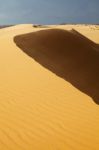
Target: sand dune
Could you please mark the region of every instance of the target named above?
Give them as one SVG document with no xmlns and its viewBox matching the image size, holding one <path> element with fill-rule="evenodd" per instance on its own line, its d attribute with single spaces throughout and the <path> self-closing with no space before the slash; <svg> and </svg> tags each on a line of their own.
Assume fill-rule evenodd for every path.
<svg viewBox="0 0 99 150">
<path fill-rule="evenodd" d="M 33 28 L 33 25 L 18 25 L 0 30 L 0 150 L 74 150 L 99 150 L 99 144 L 99 98 L 98 92 L 99 86 L 99 68 L 98 70 L 99 60 L 98 48 L 99 40 L 98 36 L 99 34 L 99 30 L 94 26 L 77 25 L 47 26 L 47 28 Z"/>
</svg>

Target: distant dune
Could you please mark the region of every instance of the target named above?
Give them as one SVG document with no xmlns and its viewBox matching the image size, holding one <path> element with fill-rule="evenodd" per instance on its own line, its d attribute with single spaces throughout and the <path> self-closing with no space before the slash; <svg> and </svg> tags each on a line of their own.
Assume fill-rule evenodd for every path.
<svg viewBox="0 0 99 150">
<path fill-rule="evenodd" d="M 0 150 L 99 150 L 99 26 L 97 25 L 53 25 L 41 26 L 29 24 L 21 24 L 23 25 L 18 25 L 0 29 Z"/>
<path fill-rule="evenodd" d="M 10 27 L 14 25 L 12 25 L 0 25 L 0 29 Z"/>
<path fill-rule="evenodd" d="M 94 101 L 98 104 L 99 104 L 99 46 L 75 30 L 68 31 L 64 30 L 56 29 L 50 29 L 48 30 L 44 30 L 27 34 L 18 36 L 14 38 L 15 43 L 20 47 L 22 51 L 23 51 L 34 59 L 42 65 L 53 72 L 57 75 L 63 78 L 67 81 L 68 81 L 83 92 L 84 92 L 93 98 Z"/>
</svg>

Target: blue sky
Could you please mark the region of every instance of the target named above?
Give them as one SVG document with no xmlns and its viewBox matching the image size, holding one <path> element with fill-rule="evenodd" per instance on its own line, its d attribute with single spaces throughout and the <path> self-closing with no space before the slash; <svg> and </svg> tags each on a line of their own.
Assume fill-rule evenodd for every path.
<svg viewBox="0 0 99 150">
<path fill-rule="evenodd" d="M 69 23 L 99 23 L 99 0 L 0 0 L 0 24 L 16 24 L 25 23 L 50 24 Z"/>
</svg>

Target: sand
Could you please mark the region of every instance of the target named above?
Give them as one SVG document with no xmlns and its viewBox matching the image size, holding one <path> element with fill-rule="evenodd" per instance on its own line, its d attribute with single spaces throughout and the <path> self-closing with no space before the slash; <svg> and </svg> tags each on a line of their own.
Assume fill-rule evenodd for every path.
<svg viewBox="0 0 99 150">
<path fill-rule="evenodd" d="M 33 25 L 18 25 L 2 29 L 0 29 L 0 150 L 74 150 L 99 150 L 99 94 L 99 68 L 98 70 L 99 62 L 99 25 L 55 25 L 44 27 L 33 27 Z"/>
</svg>

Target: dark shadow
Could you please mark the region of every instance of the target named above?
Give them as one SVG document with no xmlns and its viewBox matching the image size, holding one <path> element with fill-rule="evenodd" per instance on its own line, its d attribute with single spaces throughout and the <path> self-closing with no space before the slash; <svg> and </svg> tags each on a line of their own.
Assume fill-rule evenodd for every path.
<svg viewBox="0 0 99 150">
<path fill-rule="evenodd" d="M 28 55 L 34 59 L 43 66 L 45 67 L 57 75 L 63 78 L 67 81 L 69 82 L 78 89 L 88 95 L 93 99 L 95 103 L 99 104 L 99 46 L 87 38 L 76 31 L 75 30 L 67 31 L 59 29 L 48 29 L 40 31 L 39 31 L 23 35 L 15 36 L 14 41 L 19 48 Z"/>
<path fill-rule="evenodd" d="M 34 24 L 33 27 L 36 28 L 48 28 L 48 26 L 44 25 Z"/>
</svg>

